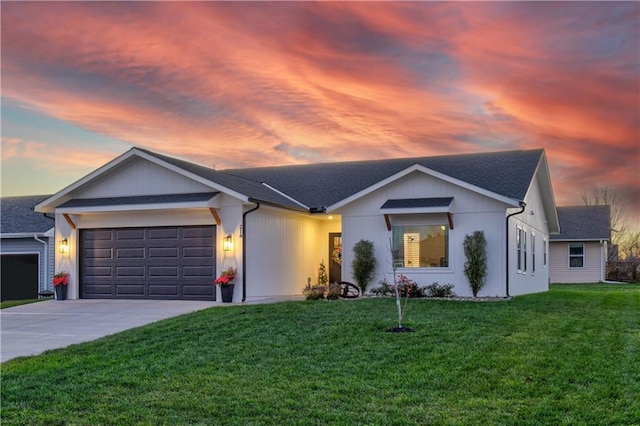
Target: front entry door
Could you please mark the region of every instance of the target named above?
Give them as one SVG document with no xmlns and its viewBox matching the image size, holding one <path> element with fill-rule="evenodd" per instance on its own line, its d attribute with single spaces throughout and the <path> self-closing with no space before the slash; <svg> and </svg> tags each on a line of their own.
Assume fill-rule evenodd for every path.
<svg viewBox="0 0 640 426">
<path fill-rule="evenodd" d="M 342 281 L 341 273 L 342 263 L 342 240 L 341 233 L 329 233 L 329 282 L 338 282 Z"/>
</svg>

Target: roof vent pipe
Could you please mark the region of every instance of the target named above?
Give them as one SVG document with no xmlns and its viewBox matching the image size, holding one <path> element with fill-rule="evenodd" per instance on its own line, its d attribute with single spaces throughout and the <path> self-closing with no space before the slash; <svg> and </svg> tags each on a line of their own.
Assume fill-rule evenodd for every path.
<svg viewBox="0 0 640 426">
<path fill-rule="evenodd" d="M 248 214 L 257 210 L 260 208 L 260 202 L 250 199 L 249 201 L 255 202 L 256 206 L 253 208 L 243 213 L 242 220 L 242 277 L 242 302 L 246 302 L 246 273 L 247 269 L 246 246 L 247 234 L 246 217 Z"/>
<path fill-rule="evenodd" d="M 506 298 L 510 297 L 509 290 L 509 278 L 510 274 L 509 267 L 509 257 L 510 253 L 509 248 L 509 240 L 510 242 L 509 233 L 509 218 L 516 215 L 522 214 L 525 210 L 526 204 L 524 201 L 520 201 L 519 204 L 522 210 L 507 215 L 506 220 L 506 243 L 505 247 L 506 255 Z"/>
</svg>

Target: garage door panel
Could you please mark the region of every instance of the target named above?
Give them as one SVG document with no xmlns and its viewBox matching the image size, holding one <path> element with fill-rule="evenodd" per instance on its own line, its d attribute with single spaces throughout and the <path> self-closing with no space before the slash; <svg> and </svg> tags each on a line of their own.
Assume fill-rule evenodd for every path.
<svg viewBox="0 0 640 426">
<path fill-rule="evenodd" d="M 176 247 L 150 247 L 148 250 L 148 259 L 178 259 L 179 255 L 179 249 Z"/>
<path fill-rule="evenodd" d="M 145 259 L 145 247 L 140 247 L 138 248 L 116 248 L 116 258 L 121 259 Z"/>
<path fill-rule="evenodd" d="M 183 237 L 185 240 L 194 239 L 212 239 L 214 236 L 214 228 L 211 227 L 207 228 L 183 228 Z"/>
<path fill-rule="evenodd" d="M 209 258 L 213 256 L 213 247 L 183 247 L 183 258 Z"/>
<path fill-rule="evenodd" d="M 112 287 L 110 283 L 108 283 L 103 285 L 97 284 L 90 286 L 85 289 L 85 297 L 94 296 L 111 296 L 112 292 Z"/>
<path fill-rule="evenodd" d="M 179 277 L 179 266 L 160 266 L 156 267 L 150 266 L 148 272 L 150 277 Z"/>
<path fill-rule="evenodd" d="M 149 296 L 172 296 L 176 298 L 180 296 L 179 291 L 179 287 L 176 285 L 163 285 L 153 284 L 149 286 Z"/>
<path fill-rule="evenodd" d="M 148 234 L 148 240 L 175 240 L 179 239 L 179 228 L 157 228 L 155 229 L 149 229 Z"/>
<path fill-rule="evenodd" d="M 116 267 L 116 278 L 125 277 L 136 277 L 145 278 L 145 266 L 124 266 L 122 267 Z"/>
<path fill-rule="evenodd" d="M 98 241 L 113 241 L 113 234 L 111 230 L 84 230 L 85 242 Z"/>
<path fill-rule="evenodd" d="M 124 229 L 122 230 L 116 230 L 116 238 L 118 241 L 133 240 L 138 240 L 145 241 L 145 229 Z"/>
<path fill-rule="evenodd" d="M 215 288 L 212 284 L 215 274 L 215 227 L 211 226 L 195 227 L 143 228 L 101 230 L 81 230 L 81 297 L 150 298 L 215 300 Z M 142 241 L 136 238 L 144 235 Z"/>
<path fill-rule="evenodd" d="M 83 254 L 84 258 L 88 260 L 93 259 L 112 259 L 112 252 L 111 248 L 89 248 L 85 247 L 82 254 Z"/>
<path fill-rule="evenodd" d="M 125 285 L 119 285 L 115 288 L 117 289 L 116 295 L 123 296 L 141 296 L 141 297 L 145 296 L 145 285 L 143 284 L 134 285 L 130 284 Z"/>
<path fill-rule="evenodd" d="M 183 277 L 213 277 L 213 268 L 211 267 L 186 266 L 183 267 Z"/>
</svg>

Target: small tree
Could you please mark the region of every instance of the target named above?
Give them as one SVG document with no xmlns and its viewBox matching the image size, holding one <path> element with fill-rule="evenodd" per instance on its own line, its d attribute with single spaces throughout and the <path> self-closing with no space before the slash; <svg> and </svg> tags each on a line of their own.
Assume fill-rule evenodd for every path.
<svg viewBox="0 0 640 426">
<path fill-rule="evenodd" d="M 487 272 L 487 260 L 486 239 L 483 231 L 476 231 L 471 235 L 466 235 L 463 243 L 466 259 L 464 267 L 464 272 L 468 280 L 473 293 L 473 297 L 477 297 L 477 294 L 480 290 L 485 285 Z"/>
<path fill-rule="evenodd" d="M 377 261 L 374 254 L 374 247 L 372 241 L 361 240 L 353 246 L 354 257 L 352 264 L 353 277 L 363 293 L 365 292 L 366 288 L 374 275 L 377 264 Z"/>
<path fill-rule="evenodd" d="M 324 260 L 322 260 L 319 265 L 318 270 L 318 284 L 320 285 L 324 285 L 328 283 L 328 277 L 326 269 L 326 264 L 325 266 Z"/>
</svg>

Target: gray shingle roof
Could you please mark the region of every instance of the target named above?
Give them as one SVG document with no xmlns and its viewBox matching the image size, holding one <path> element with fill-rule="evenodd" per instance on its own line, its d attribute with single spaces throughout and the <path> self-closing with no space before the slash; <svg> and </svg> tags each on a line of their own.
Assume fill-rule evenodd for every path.
<svg viewBox="0 0 640 426">
<path fill-rule="evenodd" d="M 310 207 L 318 207 L 329 206 L 349 197 L 415 164 L 419 165 L 509 198 L 520 200 L 524 199 L 543 154 L 543 149 L 532 150 L 510 151 L 487 153 L 414 158 L 394 159 L 272 167 L 241 169 L 226 169 L 224 173 L 256 182 L 263 182 Z"/>
<path fill-rule="evenodd" d="M 446 207 L 450 205 L 453 200 L 453 197 L 440 197 L 436 198 L 424 198 L 402 199 L 389 199 L 382 205 L 381 209 L 391 209 L 414 208 Z"/>
<path fill-rule="evenodd" d="M 593 206 L 577 206 L 557 207 L 558 216 L 560 227 L 560 234 L 550 234 L 550 240 L 558 241 L 577 240 L 587 241 L 590 240 L 610 240 L 611 233 L 610 226 L 610 206 L 606 205 L 595 205 Z"/>
<path fill-rule="evenodd" d="M 287 198 L 261 184 L 261 181 L 256 181 L 220 171 L 186 161 L 166 156 L 150 151 L 139 148 L 137 149 L 191 173 L 247 196 L 262 201 L 272 203 L 291 208 L 302 209 L 299 205 Z"/>
<path fill-rule="evenodd" d="M 51 196 L 47 195 L 39 196 L 2 197 L 0 201 L 0 226 L 2 234 L 33 233 L 43 233 L 54 227 L 54 221 L 43 216 L 43 214 L 34 212 L 33 208 L 36 204 Z"/>
</svg>

